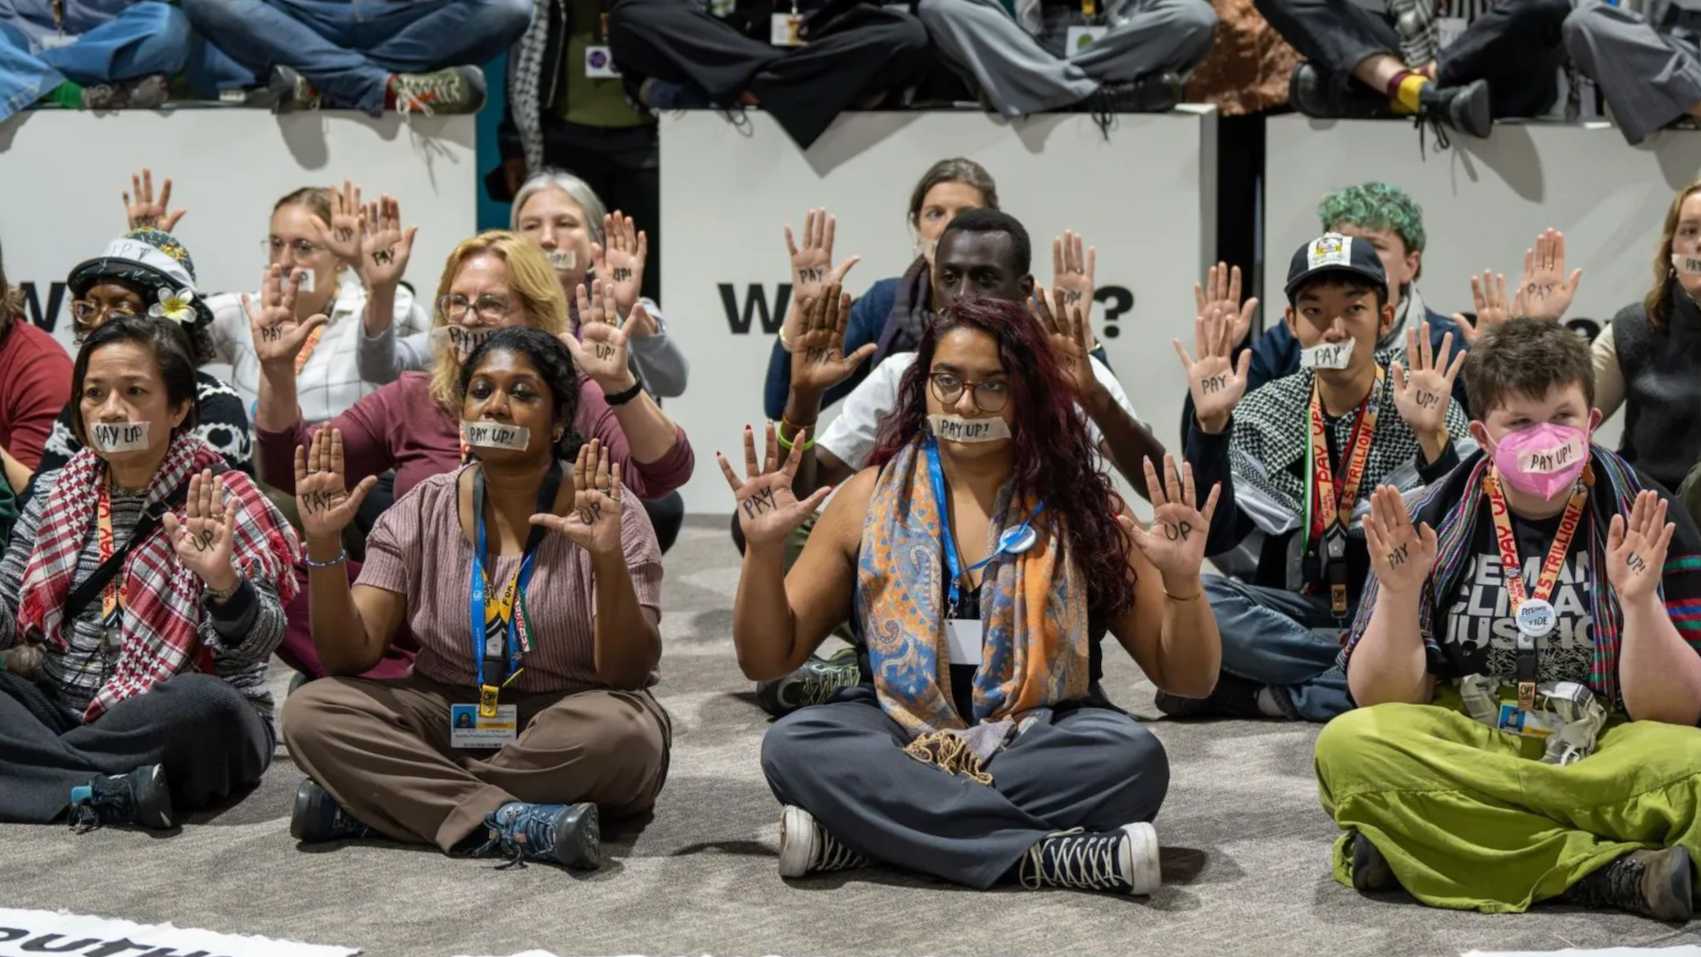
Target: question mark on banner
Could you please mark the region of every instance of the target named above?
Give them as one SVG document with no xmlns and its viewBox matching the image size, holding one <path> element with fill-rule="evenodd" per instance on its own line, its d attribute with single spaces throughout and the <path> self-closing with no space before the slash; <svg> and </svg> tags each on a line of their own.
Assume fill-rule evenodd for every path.
<svg viewBox="0 0 1701 957">
<path fill-rule="evenodd" d="M 1133 310 L 1135 303 L 1135 295 L 1130 289 L 1120 286 L 1104 286 L 1095 290 L 1094 299 L 1105 306 L 1102 335 L 1106 338 L 1117 338 L 1120 334 L 1120 329 L 1116 324 L 1119 318 Z"/>
</svg>

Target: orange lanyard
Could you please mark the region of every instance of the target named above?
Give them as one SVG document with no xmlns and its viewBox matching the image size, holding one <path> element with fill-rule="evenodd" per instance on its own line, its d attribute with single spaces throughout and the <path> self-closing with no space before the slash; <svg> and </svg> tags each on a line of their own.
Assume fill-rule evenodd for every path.
<svg viewBox="0 0 1701 957">
<path fill-rule="evenodd" d="M 1556 626 L 1556 616 L 1550 600 L 1579 524 L 1592 480 L 1592 469 L 1586 468 L 1582 479 L 1568 501 L 1555 538 L 1542 565 L 1533 591 L 1527 592 L 1515 534 L 1496 468 L 1491 468 L 1483 480 L 1483 490 L 1488 499 L 1510 607 L 1518 627 L 1518 689 L 1520 708 L 1526 711 L 1534 709 L 1537 684 L 1537 640 L 1552 633 Z"/>
<path fill-rule="evenodd" d="M 1348 602 L 1345 562 L 1345 539 L 1353 514 L 1378 419 L 1385 373 L 1378 364 L 1372 389 L 1363 401 L 1343 458 L 1344 474 L 1337 480 L 1332 466 L 1319 386 L 1314 382 L 1309 411 L 1308 471 L 1311 488 L 1307 503 L 1308 512 L 1315 501 L 1315 512 L 1308 516 L 1306 529 L 1313 540 L 1321 542 L 1325 577 L 1330 586 L 1332 612 L 1337 615 L 1346 615 Z"/>
<path fill-rule="evenodd" d="M 301 350 L 295 359 L 294 368 L 295 373 L 299 375 L 309 360 L 329 323 L 328 322 L 317 327 L 310 333 Z M 336 307 L 336 299 L 332 298 L 323 313 L 329 318 L 333 314 Z"/>
<path fill-rule="evenodd" d="M 110 560 L 115 551 L 109 486 L 107 482 L 101 482 L 97 504 L 97 541 L 100 565 Z M 109 626 L 116 623 L 115 614 L 128 603 L 123 575 L 121 571 L 108 582 L 102 593 L 102 626 Z"/>
</svg>

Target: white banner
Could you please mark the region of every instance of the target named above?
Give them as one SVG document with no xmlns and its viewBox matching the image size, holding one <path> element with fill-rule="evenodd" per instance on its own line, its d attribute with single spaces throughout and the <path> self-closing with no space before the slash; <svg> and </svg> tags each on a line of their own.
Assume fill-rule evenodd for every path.
<svg viewBox="0 0 1701 957">
<path fill-rule="evenodd" d="M 361 952 L 357 949 L 297 943 L 257 936 L 235 935 L 163 925 L 143 925 L 128 921 L 44 911 L 0 908 L 0 957 L 20 957 L 47 952 L 76 954 L 82 957 L 145 957 L 149 954 L 212 957 L 347 957 Z"/>
<path fill-rule="evenodd" d="M 357 113 L 316 111 L 283 116 L 242 109 L 185 109 L 172 112 L 126 111 L 98 115 L 74 111 L 25 111 L 0 124 L 0 237 L 8 279 L 22 289 L 29 318 L 69 345 L 71 338 L 70 301 L 63 282 L 74 265 L 100 255 L 127 227 L 122 193 L 131 190 L 131 174 L 150 166 L 157 195 L 165 177 L 173 180 L 172 206 L 189 210 L 175 231 L 194 260 L 200 291 L 207 293 L 254 291 L 267 260 L 262 248 L 275 201 L 298 188 L 356 182 L 370 201 L 386 192 L 398 198 L 405 224 L 420 226 L 406 280 L 428 298 L 434 293 L 441 267 L 452 247 L 475 231 L 478 180 L 473 116 L 413 117 L 407 125 L 394 113 L 376 121 Z"/>
<path fill-rule="evenodd" d="M 717 448 L 737 460 L 742 426 L 764 421 L 763 388 L 772 345 L 791 295 L 784 225 L 800 233 L 807 210 L 824 206 L 837 217 L 835 261 L 859 254 L 863 261 L 846 277 L 847 290 L 859 295 L 878 280 L 901 274 L 914 257 L 906 216 L 910 193 L 926 169 L 940 159 L 964 155 L 984 165 L 997 181 L 1001 206 L 1031 232 L 1034 277 L 1050 286 L 1052 238 L 1074 229 L 1097 249 L 1095 328 L 1136 408 L 1166 444 L 1174 446 L 1186 381 L 1169 341 L 1179 336 L 1191 343 L 1195 307 L 1191 292 L 1215 246 L 1215 112 L 1207 109 L 1166 115 L 1120 115 L 1107 143 L 1087 114 L 1044 115 L 1011 122 L 983 113 L 847 113 L 807 152 L 800 151 L 764 113 L 748 113 L 749 129 L 736 131 L 717 112 L 699 111 L 664 118 L 661 126 L 665 310 L 670 330 L 692 361 L 690 393 L 666 408 L 686 429 L 698 454 L 698 469 L 683 493 L 690 513 L 731 514 L 732 501 L 723 476 L 710 459 Z"/>
<path fill-rule="evenodd" d="M 1418 135 L 1409 124 L 1389 121 L 1315 121 L 1293 115 L 1269 118 L 1265 191 L 1265 325 L 1281 321 L 1287 263 L 1295 248 L 1321 231 L 1315 209 L 1325 194 L 1339 187 L 1370 180 L 1383 180 L 1406 190 L 1422 206 L 1427 241 L 1419 287 L 1428 307 L 1444 314 L 1473 311 L 1469 278 L 1489 269 L 1506 275 L 1510 292 L 1522 273 L 1524 253 L 1540 232 L 1551 226 L 1566 233 L 1567 271 L 1580 267 L 1585 271 L 1567 324 L 1592 339 L 1620 308 L 1643 299 L 1653 280 L 1653 264 L 1666 210 L 1676 192 L 1701 175 L 1701 133 L 1674 131 L 1659 133 L 1641 148 L 1627 148 L 1618 129 L 1598 123 L 1499 123 L 1487 141 L 1455 134 L 1449 151 L 1420 153 Z M 1601 441 L 1616 446 L 1618 422 L 1601 431 Z"/>
</svg>

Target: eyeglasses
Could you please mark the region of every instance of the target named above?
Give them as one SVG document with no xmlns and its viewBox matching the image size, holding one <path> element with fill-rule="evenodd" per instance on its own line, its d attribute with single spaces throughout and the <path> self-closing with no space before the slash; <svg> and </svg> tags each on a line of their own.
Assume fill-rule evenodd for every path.
<svg viewBox="0 0 1701 957">
<path fill-rule="evenodd" d="M 290 242 L 274 237 L 261 240 L 260 244 L 269 261 L 276 261 L 287 250 L 297 262 L 304 260 L 327 248 L 323 245 L 310 242 L 306 240 L 297 240 Z"/>
<path fill-rule="evenodd" d="M 970 382 L 948 372 L 936 372 L 928 375 L 935 398 L 947 406 L 957 404 L 966 389 L 971 392 L 975 406 L 982 411 L 992 413 L 1000 412 L 1007 403 L 1009 397 L 1008 384 L 1000 381 Z"/>
<path fill-rule="evenodd" d="M 482 319 L 488 322 L 498 322 L 510 316 L 512 306 L 509 299 L 490 295 L 481 296 L 475 301 L 470 301 L 463 296 L 447 295 L 439 298 L 437 305 L 444 318 L 452 322 L 462 321 L 469 311 L 474 312 Z"/>
<path fill-rule="evenodd" d="M 71 303 L 72 314 L 79 323 L 88 324 L 104 316 L 121 317 L 126 318 L 141 315 L 130 303 L 121 301 L 106 303 L 99 303 L 88 300 L 76 300 Z"/>
</svg>

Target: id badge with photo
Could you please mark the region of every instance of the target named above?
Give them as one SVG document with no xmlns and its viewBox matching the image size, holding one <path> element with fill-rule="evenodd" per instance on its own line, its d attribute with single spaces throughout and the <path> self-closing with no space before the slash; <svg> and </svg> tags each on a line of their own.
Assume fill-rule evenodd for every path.
<svg viewBox="0 0 1701 957">
<path fill-rule="evenodd" d="M 1497 729 L 1525 737 L 1545 738 L 1554 733 L 1553 717 L 1543 712 L 1522 710 L 1515 702 L 1501 702 Z"/>
<path fill-rule="evenodd" d="M 585 77 L 596 79 L 617 79 L 622 76 L 613 60 L 609 47 L 605 45 L 590 45 L 585 48 Z"/>
<path fill-rule="evenodd" d="M 1109 28 L 1100 26 L 1071 26 L 1066 29 L 1066 39 L 1065 56 L 1071 56 L 1086 49 L 1107 34 Z"/>
<path fill-rule="evenodd" d="M 981 665 L 984 636 L 984 623 L 980 620 L 946 619 L 946 633 L 950 664 L 976 666 Z"/>
<path fill-rule="evenodd" d="M 458 749 L 498 749 L 517 740 L 517 706 L 511 704 L 498 706 L 494 717 L 482 717 L 478 704 L 458 704 L 451 706 L 450 713 L 451 747 Z"/>
<path fill-rule="evenodd" d="M 771 18 L 771 45 L 779 47 L 796 47 L 804 45 L 802 36 L 803 16 L 795 13 L 774 13 Z"/>
</svg>

